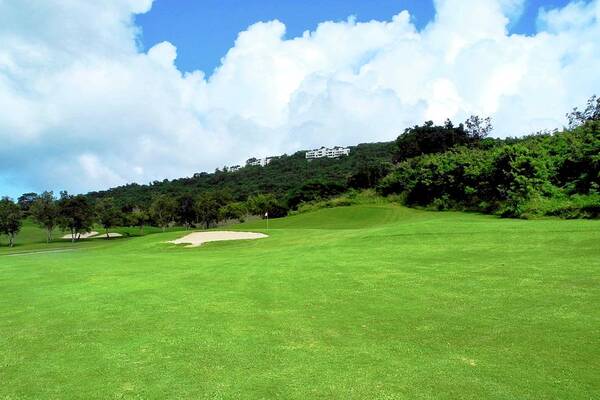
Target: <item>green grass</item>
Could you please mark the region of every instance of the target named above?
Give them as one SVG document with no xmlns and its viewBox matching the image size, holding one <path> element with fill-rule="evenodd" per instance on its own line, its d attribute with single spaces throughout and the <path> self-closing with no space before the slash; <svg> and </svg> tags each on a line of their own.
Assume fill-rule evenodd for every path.
<svg viewBox="0 0 600 400">
<path fill-rule="evenodd" d="M 52 242 L 48 243 L 45 229 L 41 228 L 30 219 L 25 219 L 22 228 L 17 237 L 13 248 L 8 248 L 8 237 L 0 235 L 0 255 L 7 254 L 60 251 L 69 249 L 76 250 L 88 247 L 97 247 L 105 238 L 82 239 L 72 244 L 70 239 L 62 239 L 63 235 L 68 235 L 69 231 L 63 231 L 58 228 L 54 229 Z M 162 229 L 155 227 L 147 226 L 142 232 L 139 227 L 118 227 L 112 228 L 108 231 L 121 234 L 125 238 L 149 235 L 149 234 L 162 233 Z M 91 229 L 98 232 L 100 236 L 106 232 L 102 226 L 96 225 Z M 166 229 L 167 232 L 182 231 L 182 227 L 175 226 Z M 123 240 L 120 238 L 111 238 L 110 241 Z"/>
<path fill-rule="evenodd" d="M 163 243 L 185 233 L 172 232 L 87 245 L 69 252 L 0 257 L 0 399 L 82 398 L 301 399 L 600 399 L 600 221 L 504 220 L 474 214 L 425 212 L 392 205 L 364 205 L 320 210 L 270 222 L 269 239 L 211 243 L 193 250 Z M 265 232 L 265 221 L 253 221 L 234 228 Z"/>
</svg>

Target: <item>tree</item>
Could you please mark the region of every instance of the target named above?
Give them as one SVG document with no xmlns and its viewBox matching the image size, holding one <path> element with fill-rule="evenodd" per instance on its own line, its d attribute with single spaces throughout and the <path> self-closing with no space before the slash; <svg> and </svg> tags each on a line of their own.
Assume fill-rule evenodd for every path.
<svg viewBox="0 0 600 400">
<path fill-rule="evenodd" d="M 589 121 L 600 121 L 600 97 L 594 95 L 587 101 L 586 108 L 581 112 L 576 106 L 571 112 L 566 115 L 569 123 L 569 128 L 573 129 L 584 124 Z"/>
<path fill-rule="evenodd" d="M 234 202 L 234 199 L 232 194 L 230 190 L 228 189 L 220 189 L 222 190 L 217 190 L 213 192 L 212 192 L 215 199 L 219 207 L 222 207 L 230 203 Z"/>
<path fill-rule="evenodd" d="M 249 197 L 247 201 L 247 206 L 248 210 L 251 214 L 258 215 L 264 218 L 267 212 L 270 218 L 278 218 L 283 217 L 287 215 L 287 208 L 282 204 L 277 199 L 274 195 L 270 194 L 260 194 L 253 196 Z"/>
<path fill-rule="evenodd" d="M 341 194 L 346 190 L 346 186 L 333 182 L 317 182 L 308 182 L 296 189 L 288 192 L 286 199 L 286 202 L 289 208 L 296 209 L 300 203 L 326 199 Z M 274 198 L 265 199 L 261 199 L 260 196 L 254 199 L 254 201 L 266 201 L 268 204 L 257 207 L 260 208 L 273 208 L 272 206 L 278 202 Z M 256 210 L 254 206 L 255 212 L 260 213 L 260 210 Z"/>
<path fill-rule="evenodd" d="M 476 142 L 484 139 L 489 136 L 493 128 L 490 117 L 484 118 L 474 115 L 473 115 L 467 119 L 464 124 L 465 130 L 470 137 Z"/>
<path fill-rule="evenodd" d="M 98 222 L 102 225 L 105 230 L 106 238 L 110 240 L 109 229 L 118 225 L 122 220 L 122 214 L 112 198 L 105 198 L 99 200 L 96 205 L 96 211 L 98 219 Z"/>
<path fill-rule="evenodd" d="M 219 209 L 219 220 L 238 220 L 243 223 L 244 218 L 247 213 L 247 209 L 244 203 L 240 202 L 234 202 L 236 203 L 231 203 L 224 206 Z"/>
<path fill-rule="evenodd" d="M 141 208 L 134 208 L 129 215 L 129 220 L 131 224 L 140 227 L 140 232 L 143 236 L 145 224 L 149 221 L 150 217 L 148 214 L 148 212 Z"/>
<path fill-rule="evenodd" d="M 171 197 L 164 194 L 162 194 L 155 197 L 151 205 L 150 210 L 150 214 L 155 222 L 161 227 L 164 232 L 169 224 L 174 221 L 176 217 L 176 213 L 177 205 L 175 200 Z"/>
<path fill-rule="evenodd" d="M 387 162 L 377 161 L 373 161 L 363 158 L 358 160 L 355 171 L 348 177 L 348 187 L 359 189 L 374 188 L 392 169 L 392 164 Z"/>
<path fill-rule="evenodd" d="M 219 208 L 219 204 L 215 194 L 210 192 L 205 192 L 200 195 L 195 204 L 195 209 L 199 220 L 208 230 L 212 223 L 218 221 L 219 213 L 218 215 Z"/>
<path fill-rule="evenodd" d="M 195 203 L 194 198 L 190 195 L 186 194 L 181 196 L 177 200 L 177 220 L 188 229 L 192 225 L 193 225 L 197 218 L 195 207 Z"/>
<path fill-rule="evenodd" d="M 0 233 L 6 234 L 9 239 L 9 246 L 13 247 L 15 238 L 22 226 L 22 212 L 19 206 L 13 202 L 10 198 L 5 197 L 0 200 Z"/>
<path fill-rule="evenodd" d="M 90 231 L 94 222 L 94 209 L 86 196 L 80 195 L 75 196 L 70 195 L 66 192 L 61 192 L 61 197 L 58 202 L 59 218 L 59 223 L 62 228 L 70 231 L 71 237 L 71 241 L 74 242 L 80 234 L 85 233 Z"/>
<path fill-rule="evenodd" d="M 471 135 L 465 128 L 463 124 L 455 127 L 451 121 L 447 120 L 443 126 L 437 126 L 431 121 L 426 122 L 423 126 L 416 126 L 406 129 L 404 133 L 397 138 L 396 142 L 398 150 L 396 156 L 396 160 L 400 161 L 426 154 L 441 153 L 445 152 L 454 147 L 460 145 L 471 145 L 478 142 L 480 138 Z M 481 129 L 485 128 L 484 123 L 479 119 Z"/>
<path fill-rule="evenodd" d="M 26 193 L 22 195 L 17 199 L 17 203 L 24 215 L 28 215 L 30 210 L 31 206 L 38 197 L 39 196 L 35 193 L 31 192 L 30 193 Z"/>
<path fill-rule="evenodd" d="M 516 145 L 506 146 L 498 150 L 494 155 L 490 172 L 490 179 L 496 192 L 495 197 L 503 201 L 504 206 L 500 213 L 504 217 L 517 217 L 521 215 L 524 205 L 534 192 L 540 188 L 542 183 L 546 181 L 544 162 L 536 159 L 529 148 L 518 144 Z"/>
<path fill-rule="evenodd" d="M 58 224 L 59 216 L 59 212 L 56 200 L 53 193 L 47 191 L 39 195 L 31 205 L 30 212 L 35 222 L 39 224 L 42 228 L 46 229 L 47 237 L 47 243 L 53 240 L 52 233 L 54 229 Z"/>
</svg>

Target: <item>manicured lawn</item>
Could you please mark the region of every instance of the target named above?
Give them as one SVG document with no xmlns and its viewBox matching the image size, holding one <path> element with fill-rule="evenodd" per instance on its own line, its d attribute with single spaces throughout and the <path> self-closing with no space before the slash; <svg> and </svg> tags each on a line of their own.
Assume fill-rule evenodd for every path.
<svg viewBox="0 0 600 400">
<path fill-rule="evenodd" d="M 105 237 L 90 239 L 82 239 L 72 244 L 70 239 L 61 239 L 65 235 L 69 235 L 69 231 L 64 231 L 57 227 L 53 231 L 53 242 L 47 243 L 47 235 L 45 230 L 41 228 L 30 219 L 24 219 L 22 228 L 17 237 L 13 248 L 8 248 L 8 237 L 0 235 L 0 256 L 4 254 L 29 253 L 36 252 L 56 252 L 68 250 L 77 250 L 89 247 L 97 247 L 103 244 Z M 136 227 L 117 227 L 110 229 L 110 232 L 120 233 L 125 238 L 140 236 L 162 232 L 161 228 L 153 227 L 144 227 L 143 231 Z M 91 229 L 98 232 L 101 237 L 105 232 L 102 226 L 96 225 Z M 166 231 L 180 231 L 185 228 L 179 227 L 170 227 Z M 113 238 L 111 241 L 118 240 L 122 240 Z"/>
<path fill-rule="evenodd" d="M 600 399 L 600 221 L 506 220 L 466 213 L 434 213 L 382 205 L 329 209 L 272 221 L 268 232 L 265 221 L 253 221 L 233 229 L 266 232 L 268 240 L 211 243 L 193 250 L 163 243 L 186 233 L 174 232 L 90 244 L 81 242 L 63 252 L 10 256 L 4 246 L 0 252 L 0 399 L 116 398 L 263 399 L 277 398 L 310 399 Z M 22 245 L 18 251 L 43 248 L 43 244 Z"/>
</svg>

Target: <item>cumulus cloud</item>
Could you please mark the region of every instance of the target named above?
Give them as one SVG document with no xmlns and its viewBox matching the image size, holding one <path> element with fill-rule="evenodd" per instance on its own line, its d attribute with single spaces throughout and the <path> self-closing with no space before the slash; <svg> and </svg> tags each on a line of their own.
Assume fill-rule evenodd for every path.
<svg viewBox="0 0 600 400">
<path fill-rule="evenodd" d="M 134 14 L 149 11 L 152 0 L 108 0 L 101 2 L 73 0 L 24 1 L 0 3 L 0 180 L 4 186 L 61 189 L 84 191 L 127 183 L 183 176 L 241 161 L 251 156 L 263 156 L 323 145 L 352 144 L 363 141 L 390 140 L 408 126 L 428 120 L 464 119 L 471 114 L 492 115 L 499 136 L 524 134 L 538 129 L 560 127 L 566 112 L 600 89 L 600 1 L 575 1 L 560 9 L 542 9 L 537 20 L 538 32 L 532 36 L 510 35 L 507 29 L 523 10 L 524 0 L 435 0 L 436 16 L 428 26 L 418 31 L 406 10 L 387 21 L 355 22 L 326 22 L 296 38 L 285 38 L 285 25 L 277 21 L 256 23 L 241 34 L 211 77 L 200 71 L 183 73 L 176 68 L 177 48 L 165 41 L 142 53 L 138 45 L 140 31 L 133 21 Z"/>
</svg>

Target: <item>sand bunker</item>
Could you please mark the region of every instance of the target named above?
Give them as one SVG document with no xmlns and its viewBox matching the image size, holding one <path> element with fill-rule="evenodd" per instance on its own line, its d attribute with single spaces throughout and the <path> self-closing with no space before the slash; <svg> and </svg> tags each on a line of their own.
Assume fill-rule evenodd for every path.
<svg viewBox="0 0 600 400">
<path fill-rule="evenodd" d="M 107 238 L 107 234 L 103 233 L 99 234 L 99 233 L 94 231 L 92 232 L 85 233 L 77 236 L 76 239 L 97 239 L 102 238 L 106 239 Z M 118 238 L 124 236 L 118 233 L 108 233 L 108 238 Z M 72 234 L 69 234 L 62 236 L 62 239 L 72 240 L 71 235 Z"/>
<path fill-rule="evenodd" d="M 198 232 L 192 233 L 182 238 L 168 242 L 175 244 L 188 244 L 190 245 L 185 247 L 196 247 L 208 242 L 235 240 L 246 240 L 259 239 L 268 237 L 267 235 L 260 233 L 225 231 L 210 231 L 208 232 Z"/>
<path fill-rule="evenodd" d="M 92 231 L 94 232 L 91 232 L 80 234 L 77 235 L 76 238 L 83 239 L 87 239 L 95 236 L 98 235 L 98 232 Z M 66 239 L 71 240 L 72 238 L 71 234 L 67 234 L 67 235 L 62 236 L 62 239 Z"/>
<path fill-rule="evenodd" d="M 119 238 L 123 236 L 122 234 L 116 233 L 108 233 L 108 237 L 111 238 Z M 107 234 L 105 233 L 103 233 L 96 236 L 92 237 L 94 239 L 98 239 L 102 238 L 106 239 L 107 238 Z"/>
</svg>

